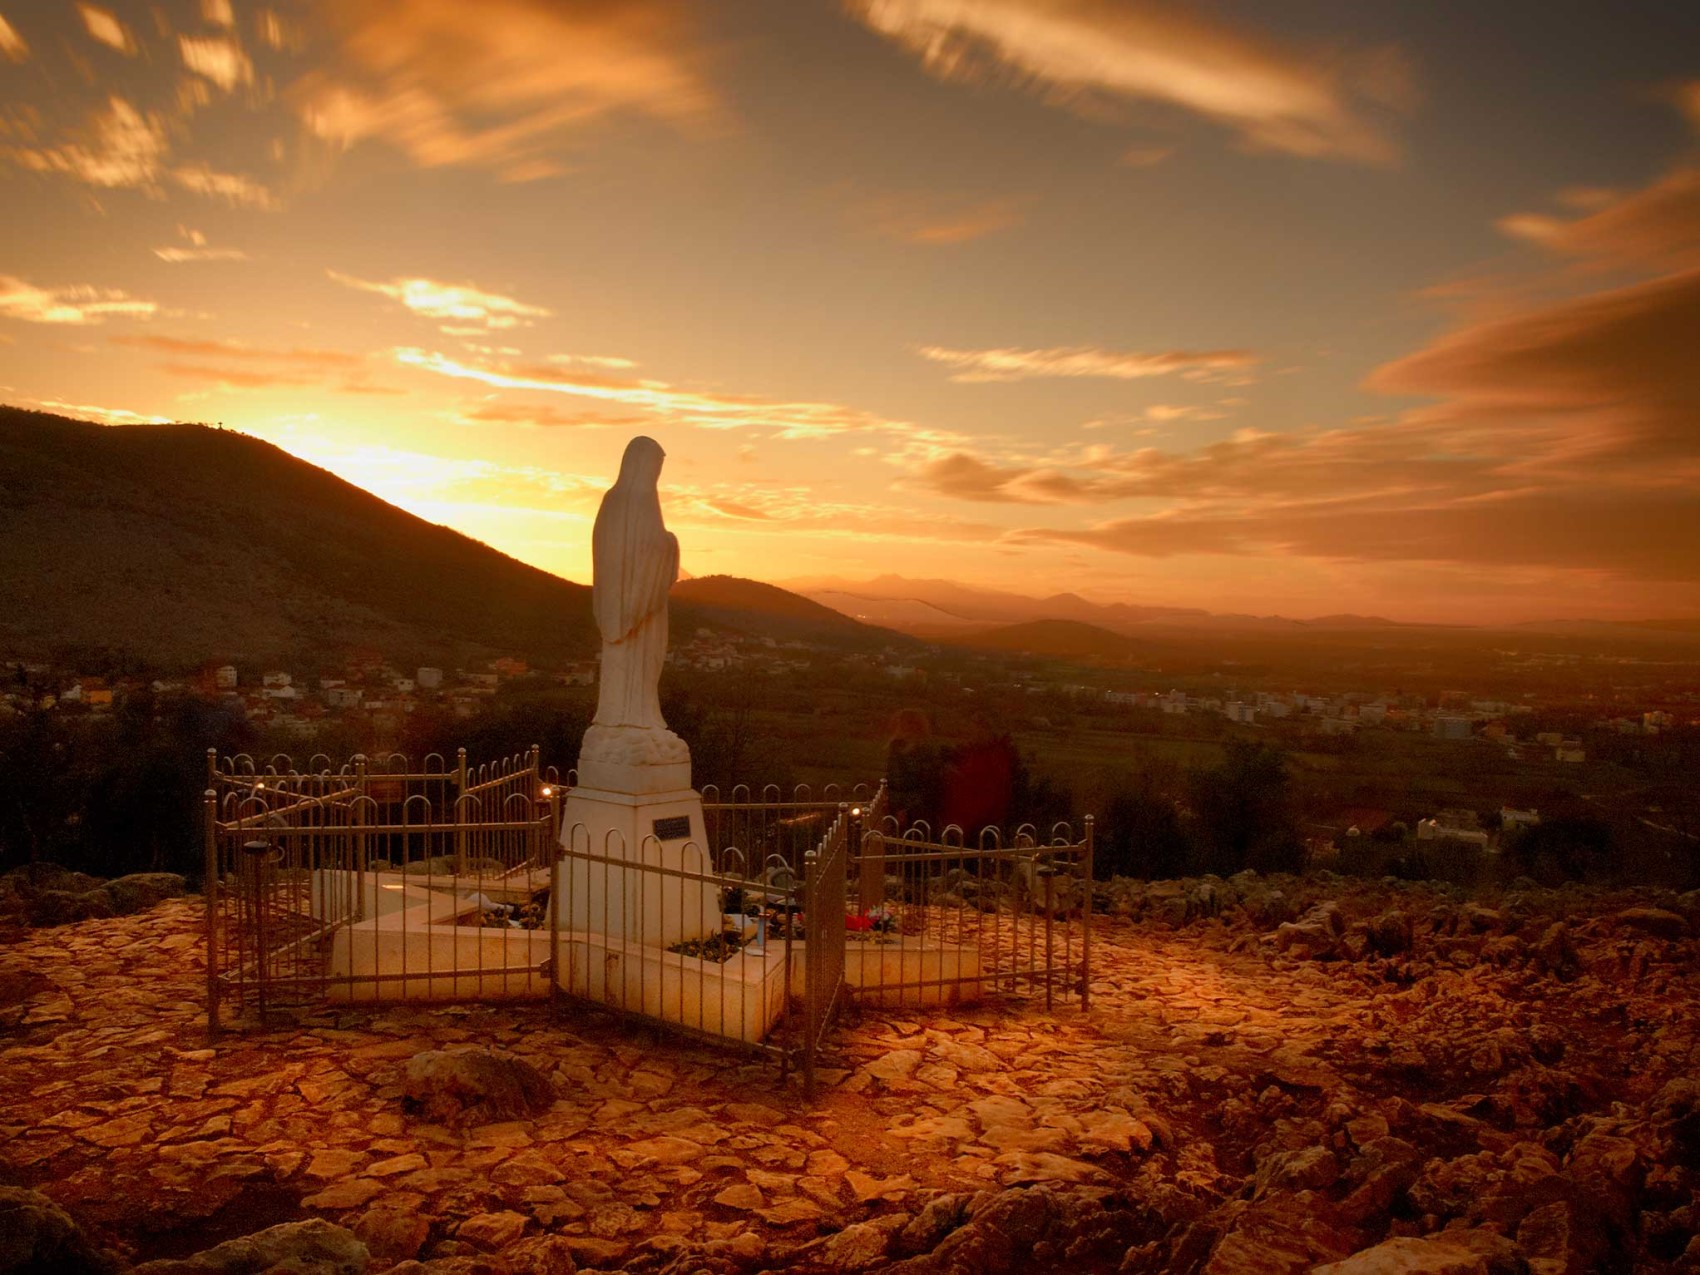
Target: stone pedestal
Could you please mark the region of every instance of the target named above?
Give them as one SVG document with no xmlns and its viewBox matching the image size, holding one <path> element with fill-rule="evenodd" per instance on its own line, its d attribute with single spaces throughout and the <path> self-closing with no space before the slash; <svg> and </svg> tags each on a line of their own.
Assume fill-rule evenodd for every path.
<svg viewBox="0 0 1700 1275">
<path fill-rule="evenodd" d="M 622 767 L 591 762 L 580 767 L 580 784 L 566 798 L 560 838 L 568 854 L 562 866 L 564 900 L 551 901 L 552 923 L 572 932 L 603 935 L 627 943 L 664 948 L 682 941 L 707 937 L 721 929 L 721 913 L 718 887 L 672 874 L 710 872 L 700 795 L 689 786 L 689 765 Z M 661 785 L 682 776 L 684 784 L 668 789 Z M 620 787 L 587 787 L 587 780 Z"/>
</svg>

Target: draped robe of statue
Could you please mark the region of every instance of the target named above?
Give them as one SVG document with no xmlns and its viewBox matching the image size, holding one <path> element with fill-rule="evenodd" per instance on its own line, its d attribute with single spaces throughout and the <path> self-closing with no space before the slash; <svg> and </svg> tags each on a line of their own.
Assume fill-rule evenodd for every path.
<svg viewBox="0 0 1700 1275">
<path fill-rule="evenodd" d="M 666 727 L 659 704 L 658 685 L 667 649 L 669 593 L 678 576 L 679 554 L 677 540 L 663 525 L 657 487 L 665 452 L 655 440 L 640 435 L 627 445 L 616 482 L 603 498 L 593 529 L 594 588 L 593 609 L 602 641 L 597 712 L 584 740 L 581 762 L 601 762 L 624 766 L 652 766 L 689 762 L 688 746 Z"/>
</svg>

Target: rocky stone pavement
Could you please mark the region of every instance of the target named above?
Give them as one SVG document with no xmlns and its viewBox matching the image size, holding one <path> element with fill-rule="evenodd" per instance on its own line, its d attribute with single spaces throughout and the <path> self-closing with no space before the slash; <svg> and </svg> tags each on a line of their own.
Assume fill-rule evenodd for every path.
<svg viewBox="0 0 1700 1275">
<path fill-rule="evenodd" d="M 266 1227 L 322 1218 L 353 1232 L 337 1261 L 363 1245 L 369 1270 L 563 1274 L 576 1269 L 1208 1272 L 1538 1272 L 1700 1270 L 1700 976 L 1694 900 L 1527 890 L 1477 904 L 1429 887 L 1250 877 L 1099 888 L 1092 1010 L 995 1001 L 946 1013 L 867 1010 L 845 1023 L 813 1108 L 768 1064 L 568 1006 L 472 1005 L 316 1012 L 291 1028 L 206 1039 L 197 903 L 174 899 L 138 915 L 14 933 L 0 961 L 0 1183 L 37 1190 L 121 1260 L 165 1270 L 253 1269 L 189 1257 Z M 469 1124 L 409 1090 L 409 1061 L 424 1052 L 476 1049 L 526 1062 L 553 1088 L 523 1116 Z"/>
</svg>

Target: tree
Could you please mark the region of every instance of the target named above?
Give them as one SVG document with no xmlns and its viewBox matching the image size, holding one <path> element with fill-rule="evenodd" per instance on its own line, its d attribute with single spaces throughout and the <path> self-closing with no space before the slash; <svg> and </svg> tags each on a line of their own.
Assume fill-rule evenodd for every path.
<svg viewBox="0 0 1700 1275">
<path fill-rule="evenodd" d="M 1606 878 L 1610 875 L 1614 860 L 1613 831 L 1604 820 L 1590 814 L 1561 814 L 1545 818 L 1537 825 L 1517 829 L 1505 836 L 1500 851 L 1519 874 L 1529 876 L 1546 886 L 1569 881 Z"/>
<path fill-rule="evenodd" d="M 1117 875 L 1149 879 L 1168 878 L 1185 874 L 1191 849 L 1175 801 L 1158 790 L 1148 771 L 1112 787 L 1103 799 L 1097 827 L 1093 874 L 1101 880 Z"/>
<path fill-rule="evenodd" d="M 1283 754 L 1270 746 L 1231 740 L 1221 765 L 1194 772 L 1190 786 L 1197 868 L 1225 876 L 1249 867 L 1259 871 L 1295 871 L 1303 866 L 1303 851 L 1291 808 L 1290 783 Z"/>
</svg>

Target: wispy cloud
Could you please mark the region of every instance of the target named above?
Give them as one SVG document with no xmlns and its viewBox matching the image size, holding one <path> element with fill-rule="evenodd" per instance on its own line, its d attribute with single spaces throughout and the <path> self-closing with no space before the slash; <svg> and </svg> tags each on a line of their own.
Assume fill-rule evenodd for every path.
<svg viewBox="0 0 1700 1275">
<path fill-rule="evenodd" d="M 1379 163 L 1394 161 L 1399 151 L 1378 116 L 1409 106 L 1413 93 L 1404 60 L 1394 49 L 1349 54 L 1307 54 L 1175 5 L 1146 0 L 1134 5 L 1106 0 L 848 0 L 849 8 L 869 26 L 919 58 L 937 78 L 978 83 L 1004 81 L 1035 90 L 1050 100 L 1100 115 L 1105 107 L 1137 102 L 1160 103 L 1198 114 L 1233 130 L 1248 149 Z"/>
<path fill-rule="evenodd" d="M 59 145 L 0 147 L 0 155 L 22 168 L 45 173 L 62 173 L 89 186 L 106 189 L 131 188 L 159 196 L 166 181 L 193 193 L 244 208 L 275 209 L 279 203 L 273 194 L 249 177 L 220 171 L 198 162 L 166 168 L 172 147 L 166 117 L 158 112 L 144 111 L 122 97 L 113 95 L 90 117 L 84 127 Z"/>
<path fill-rule="evenodd" d="M 86 32 L 94 40 L 128 56 L 133 56 L 137 51 L 137 45 L 128 28 L 110 11 L 88 3 L 77 3 L 77 8 Z"/>
<path fill-rule="evenodd" d="M 1675 105 L 1681 111 L 1696 130 L 1700 130 L 1700 78 L 1682 83 L 1676 86 L 1671 95 Z"/>
<path fill-rule="evenodd" d="M 1557 201 L 1581 216 L 1505 219 L 1500 228 L 1587 267 L 1627 268 L 1655 276 L 1629 285 L 1553 300 L 1554 285 L 1570 293 L 1582 275 L 1567 265 L 1551 278 L 1498 297 L 1487 315 L 1462 322 L 1365 378 L 1366 389 L 1432 401 L 1394 416 L 1331 429 L 1245 430 L 1193 450 L 1097 446 L 1036 456 L 971 446 L 913 458 L 907 485 L 978 504 L 1102 507 L 1128 502 L 1158 502 L 1158 508 L 1080 525 L 1062 518 L 1009 533 L 1010 543 L 1088 546 L 1144 558 L 1194 554 L 1317 560 L 1337 564 L 1400 563 L 1427 569 L 1549 572 L 1550 580 L 1700 584 L 1700 379 L 1694 375 L 1694 350 L 1700 347 L 1700 209 L 1694 170 L 1683 167 L 1636 191 L 1570 190 Z"/>
<path fill-rule="evenodd" d="M 448 284 L 424 278 L 403 278 L 385 282 L 367 281 L 332 270 L 326 272 L 330 278 L 349 287 L 388 297 L 416 314 L 445 322 L 442 329 L 451 334 L 481 333 L 527 326 L 535 319 L 551 316 L 552 310 L 486 291 L 469 284 Z"/>
<path fill-rule="evenodd" d="M 161 165 L 170 148 L 164 120 L 155 114 L 144 113 L 122 97 L 112 96 L 89 122 L 82 135 L 56 147 L 8 147 L 3 153 L 17 165 L 40 172 L 62 172 L 90 186 L 105 188 L 155 188 Z"/>
<path fill-rule="evenodd" d="M 203 164 L 188 164 L 174 168 L 171 173 L 172 180 L 179 186 L 196 194 L 220 200 L 233 206 L 272 211 L 280 205 L 277 197 L 263 185 L 244 175 L 220 171 Z"/>
<path fill-rule="evenodd" d="M 1622 579 L 1700 582 L 1700 481 L 1700 382 L 1692 373 L 1692 351 L 1700 345 L 1700 269 L 1543 305 L 1455 329 L 1367 378 L 1372 390 L 1440 400 L 1384 422 L 1351 427 L 1274 432 L 1247 429 L 1192 451 L 1096 447 L 1057 457 L 1002 456 L 967 447 L 916 465 L 910 482 L 935 493 L 978 503 L 1087 507 L 1135 501 L 1163 501 L 1161 509 L 1089 524 L 1029 526 L 1011 536 L 1015 542 L 1085 545 L 1142 557 L 1194 554 L 1312 558 L 1343 562 L 1435 563 L 1602 573 Z"/>
<path fill-rule="evenodd" d="M 26 42 L 3 16 L 0 16 L 0 55 L 11 62 L 21 62 L 27 60 L 30 54 L 29 46 Z"/>
<path fill-rule="evenodd" d="M 1127 352 L 1090 347 L 959 349 L 927 345 L 917 350 L 922 357 L 958 369 L 949 379 L 959 382 L 1001 382 L 1043 377 L 1137 379 L 1178 374 L 1191 379 L 1208 379 L 1227 373 L 1240 372 L 1258 362 L 1251 351 L 1233 349 L 1194 351 Z"/>
<path fill-rule="evenodd" d="M 1138 169 L 1154 167 L 1165 162 L 1175 154 L 1176 147 L 1155 145 L 1140 145 L 1131 147 L 1123 151 L 1118 160 L 1121 166 Z"/>
<path fill-rule="evenodd" d="M 713 430 L 763 429 L 783 439 L 825 438 L 856 432 L 882 434 L 923 449 L 961 444 L 962 436 L 880 416 L 838 404 L 806 401 L 775 401 L 758 396 L 687 390 L 652 378 L 641 379 L 549 366 L 484 365 L 457 360 L 436 352 L 405 348 L 395 351 L 395 359 L 404 365 L 451 378 L 478 382 L 495 388 L 561 394 L 623 405 L 685 426 Z"/>
<path fill-rule="evenodd" d="M 673 127 L 696 128 L 723 116 L 723 107 L 700 69 L 700 56 L 691 44 L 692 14 L 678 0 L 605 0 L 591 5 L 508 0 L 323 0 L 317 8 L 340 36 L 340 66 L 308 75 L 290 94 L 309 128 L 322 139 L 346 148 L 368 137 L 385 140 L 425 167 L 460 165 L 492 169 L 508 180 L 529 180 L 561 172 L 565 139 L 607 116 L 627 115 L 656 120 Z"/>
<path fill-rule="evenodd" d="M 36 323 L 63 325 L 93 325 L 112 317 L 150 318 L 158 312 L 157 303 L 134 297 L 118 289 L 78 286 L 51 288 L 38 287 L 16 277 L 0 275 L 0 316 Z"/>
<path fill-rule="evenodd" d="M 1700 416 L 1700 378 L 1694 375 L 1694 351 L 1700 348 L 1700 268 L 1634 285 L 1551 304 L 1449 332 L 1423 349 L 1377 370 L 1366 384 L 1381 392 L 1445 397 L 1454 411 L 1484 420 L 1545 419 L 1562 430 L 1568 452 L 1597 466 L 1612 458 L 1684 457 L 1700 461 L 1700 441 L 1693 424 Z"/>
<path fill-rule="evenodd" d="M 549 363 L 570 367 L 589 367 L 618 370 L 630 369 L 639 366 L 635 360 L 618 356 L 557 353 L 545 356 Z"/>
<path fill-rule="evenodd" d="M 155 367 L 163 374 L 223 391 L 236 391 L 315 386 L 337 393 L 364 395 L 400 395 L 407 391 L 372 380 L 363 355 L 337 350 L 307 347 L 271 348 L 225 339 L 184 337 L 147 333 L 111 337 L 112 344 L 156 352 L 169 357 Z"/>
<path fill-rule="evenodd" d="M 34 406 L 63 415 L 84 419 L 110 425 L 170 424 L 173 418 L 138 413 L 125 409 L 118 409 L 86 404 L 80 404 L 54 399 L 30 399 L 30 403 Z"/>
<path fill-rule="evenodd" d="M 609 413 L 592 410 L 571 411 L 548 405 L 512 403 L 484 403 L 463 409 L 458 413 L 459 419 L 490 424 L 505 424 L 539 428 L 603 429 L 643 425 L 648 418 L 640 414 Z"/>
<path fill-rule="evenodd" d="M 278 370 L 234 367 L 176 362 L 166 362 L 158 365 L 158 370 L 168 375 L 227 390 L 262 389 L 284 387 L 301 387 L 318 384 L 318 377 Z"/>
<path fill-rule="evenodd" d="M 174 355 L 288 363 L 338 369 L 353 368 L 364 364 L 363 356 L 343 351 L 311 348 L 274 349 L 254 346 L 231 340 L 177 337 L 149 333 L 111 337 L 111 344 L 154 350 Z"/>
<path fill-rule="evenodd" d="M 178 263 L 220 261 L 243 261 L 248 259 L 247 253 L 239 249 L 206 247 L 182 247 L 169 246 L 156 248 L 152 251 L 158 259 L 170 263 Z"/>
<path fill-rule="evenodd" d="M 1645 188 L 1622 195 L 1609 191 L 1592 192 L 1589 214 L 1576 219 L 1538 213 L 1522 213 L 1504 217 L 1496 224 L 1505 233 L 1561 255 L 1591 260 L 1606 266 L 1659 270 L 1677 270 L 1700 266 L 1700 168 L 1682 166 Z"/>
<path fill-rule="evenodd" d="M 852 223 L 887 238 L 916 245 L 949 246 L 973 241 L 1017 226 L 1023 221 L 1026 201 L 1014 198 L 970 199 L 920 192 L 887 194 L 851 199 L 846 212 Z"/>
<path fill-rule="evenodd" d="M 181 35 L 178 40 L 184 67 L 228 92 L 254 81 L 253 63 L 234 36 L 197 36 Z"/>
</svg>

